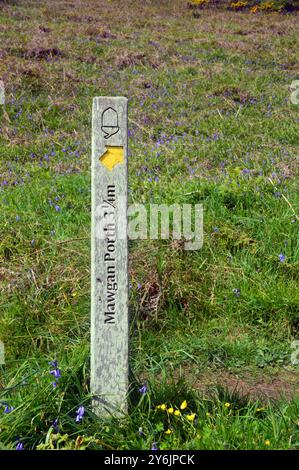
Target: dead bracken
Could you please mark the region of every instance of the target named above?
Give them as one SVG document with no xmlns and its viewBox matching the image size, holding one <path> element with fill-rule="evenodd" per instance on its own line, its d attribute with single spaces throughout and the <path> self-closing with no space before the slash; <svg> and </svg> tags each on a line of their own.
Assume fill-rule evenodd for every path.
<svg viewBox="0 0 299 470">
<path fill-rule="evenodd" d="M 27 58 L 39 60 L 51 60 L 51 59 L 63 57 L 64 55 L 63 51 L 57 48 L 35 48 L 28 50 L 24 53 L 24 57 Z"/>
</svg>

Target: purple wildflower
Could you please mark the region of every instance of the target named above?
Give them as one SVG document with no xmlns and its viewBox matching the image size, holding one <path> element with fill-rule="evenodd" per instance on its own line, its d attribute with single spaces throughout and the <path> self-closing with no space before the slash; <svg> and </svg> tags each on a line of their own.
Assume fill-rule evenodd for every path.
<svg viewBox="0 0 299 470">
<path fill-rule="evenodd" d="M 143 394 L 147 393 L 147 386 L 145 383 L 139 390 L 140 393 Z"/>
<path fill-rule="evenodd" d="M 7 414 L 8 414 L 14 410 L 14 407 L 10 406 L 7 404 L 5 406 L 4 413 Z"/>
<path fill-rule="evenodd" d="M 60 378 L 61 376 L 61 371 L 58 369 L 53 369 L 53 370 L 49 372 L 49 373 L 55 377 L 56 378 Z"/>
<path fill-rule="evenodd" d="M 159 450 L 157 445 L 156 442 L 153 442 L 151 449 L 152 450 Z"/>
<path fill-rule="evenodd" d="M 57 204 L 55 205 L 55 209 L 58 213 L 59 212 L 61 211 L 61 207 Z"/>
<path fill-rule="evenodd" d="M 80 406 L 76 412 L 77 416 L 76 417 L 76 423 L 80 423 L 83 419 L 85 412 L 85 408 L 82 406 Z"/>
<path fill-rule="evenodd" d="M 24 446 L 22 442 L 19 441 L 16 446 L 16 450 L 24 450 Z"/>
<path fill-rule="evenodd" d="M 285 259 L 285 254 L 284 256 L 281 252 L 279 255 L 279 260 L 280 262 L 284 262 L 286 258 Z"/>
<path fill-rule="evenodd" d="M 52 426 L 53 430 L 54 428 L 55 433 L 59 433 L 60 430 L 58 424 L 58 418 L 57 418 L 53 421 Z"/>
<path fill-rule="evenodd" d="M 48 364 L 55 368 L 59 367 L 58 366 L 58 364 L 57 360 L 53 361 L 48 362 Z"/>
<path fill-rule="evenodd" d="M 50 361 L 48 364 L 53 367 L 53 369 L 49 371 L 49 374 L 53 376 L 56 380 L 57 379 L 61 378 L 61 370 L 59 369 L 57 360 L 53 360 L 55 361 Z M 54 388 L 56 388 L 58 384 L 58 382 L 56 381 L 54 382 L 52 382 L 53 389 Z"/>
<path fill-rule="evenodd" d="M 14 407 L 13 407 L 9 405 L 5 402 L 0 402 L 0 405 L 4 406 L 4 413 L 7 414 L 8 414 L 14 410 Z"/>
</svg>

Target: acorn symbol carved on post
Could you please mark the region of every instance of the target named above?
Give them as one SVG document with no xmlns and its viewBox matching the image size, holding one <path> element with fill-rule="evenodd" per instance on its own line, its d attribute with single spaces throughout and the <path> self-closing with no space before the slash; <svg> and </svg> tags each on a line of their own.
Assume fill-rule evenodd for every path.
<svg viewBox="0 0 299 470">
<path fill-rule="evenodd" d="M 105 135 L 104 136 L 105 139 L 108 139 L 119 131 L 118 120 L 118 115 L 116 111 L 116 110 L 111 107 L 109 107 L 103 112 L 102 117 L 102 123 L 101 128 Z"/>
</svg>

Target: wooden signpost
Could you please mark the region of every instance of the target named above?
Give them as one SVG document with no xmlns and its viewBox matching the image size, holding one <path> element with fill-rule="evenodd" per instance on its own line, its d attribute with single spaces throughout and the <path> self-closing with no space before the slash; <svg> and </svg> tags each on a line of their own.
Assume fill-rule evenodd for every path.
<svg viewBox="0 0 299 470">
<path fill-rule="evenodd" d="M 127 240 L 127 99 L 123 97 L 96 97 L 93 101 L 92 128 L 92 236 L 91 258 L 91 391 L 93 398 L 93 408 L 96 414 L 100 416 L 117 413 L 125 413 L 127 409 L 128 375 L 128 276 L 127 259 L 128 255 Z"/>
<path fill-rule="evenodd" d="M 5 103 L 5 92 L 4 85 L 3 81 L 0 80 L 0 105 L 4 105 Z"/>
</svg>

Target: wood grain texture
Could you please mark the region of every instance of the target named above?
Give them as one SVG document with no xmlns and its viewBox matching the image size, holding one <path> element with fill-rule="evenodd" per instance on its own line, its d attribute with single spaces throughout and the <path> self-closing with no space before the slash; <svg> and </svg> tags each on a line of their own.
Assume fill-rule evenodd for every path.
<svg viewBox="0 0 299 470">
<path fill-rule="evenodd" d="M 128 344 L 129 340 L 128 315 L 128 272 L 127 223 L 127 99 L 123 97 L 98 97 L 93 100 L 92 136 L 92 207 L 91 292 L 91 390 L 93 397 L 93 405 L 95 413 L 99 415 L 105 415 L 109 413 L 124 413 L 127 409 L 126 399 L 128 388 Z M 114 167 L 110 169 L 101 162 L 101 158 L 110 147 L 119 149 L 123 148 L 124 154 L 124 160 L 118 159 Z M 100 236 L 102 226 L 108 228 L 105 238 Z M 108 111 L 103 119 L 103 112 L 110 108 L 116 112 Z M 112 228 L 114 219 L 115 225 L 115 237 Z M 109 211 L 109 218 L 104 219 Z"/>
</svg>

